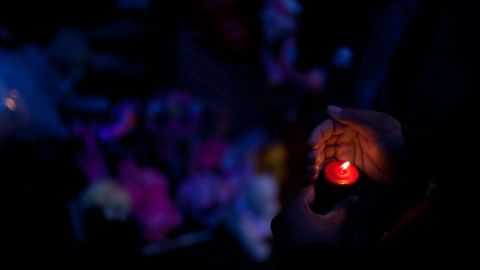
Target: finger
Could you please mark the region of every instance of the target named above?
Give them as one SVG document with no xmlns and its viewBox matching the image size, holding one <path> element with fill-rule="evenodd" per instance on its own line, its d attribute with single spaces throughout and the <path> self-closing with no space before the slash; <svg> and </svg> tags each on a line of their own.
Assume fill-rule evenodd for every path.
<svg viewBox="0 0 480 270">
<path fill-rule="evenodd" d="M 336 205 L 331 211 L 324 215 L 324 217 L 331 221 L 336 223 L 339 224 L 343 224 L 345 221 L 350 207 L 358 203 L 359 198 L 357 195 L 353 195 L 348 197 Z"/>
<path fill-rule="evenodd" d="M 339 137 L 337 136 L 332 136 L 328 139 L 327 140 L 325 144 L 328 145 L 333 145 L 337 143 Z"/>
<path fill-rule="evenodd" d="M 333 125 L 334 129 L 332 135 L 339 136 L 337 135 L 341 135 L 349 130 L 352 130 L 349 127 L 337 121 L 333 121 Z"/>
<path fill-rule="evenodd" d="M 323 152 L 324 152 L 324 157 L 327 159 L 333 158 L 335 157 L 336 147 L 334 146 L 326 146 Z"/>
<path fill-rule="evenodd" d="M 337 159 L 335 158 L 328 158 L 330 159 L 325 159 L 324 163 L 322 164 L 327 164 L 331 162 L 337 161 Z"/>
<path fill-rule="evenodd" d="M 353 141 L 358 134 L 358 131 L 352 129 L 348 129 L 348 130 L 337 136 L 337 139 L 336 144 L 338 144 L 349 143 Z"/>
<path fill-rule="evenodd" d="M 310 209 L 310 208 L 313 204 L 315 197 L 315 189 L 313 184 L 309 184 L 298 192 L 294 200 L 297 203 Z"/>
<path fill-rule="evenodd" d="M 323 150 L 314 150 L 309 153 L 308 157 L 307 172 L 307 176 L 308 180 L 313 181 L 317 179 L 320 170 L 320 166 L 324 159 L 324 155 Z"/>
<path fill-rule="evenodd" d="M 342 108 L 335 106 L 329 105 L 327 109 L 328 114 L 336 121 L 342 124 L 350 127 L 369 136 L 373 136 L 374 135 L 372 130 L 376 129 L 376 119 L 379 113 L 367 110 L 356 109 L 350 108 Z"/>
<path fill-rule="evenodd" d="M 325 155 L 324 154 L 325 145 L 323 145 L 318 148 L 314 149 L 309 152 L 307 158 L 309 166 L 310 165 L 314 165 L 320 163 L 318 162 L 321 157 Z"/>
<path fill-rule="evenodd" d="M 363 167 L 361 168 L 365 168 L 365 163 L 363 151 L 360 149 L 365 149 L 366 147 L 364 148 L 358 140 L 355 140 L 354 145 L 354 163 L 357 165 Z"/>
<path fill-rule="evenodd" d="M 337 159 L 340 160 L 347 160 L 352 162 L 355 161 L 355 156 L 353 155 L 357 152 L 360 152 L 355 150 L 355 144 L 353 143 L 346 143 L 344 144 L 337 144 L 336 147 L 336 152 L 335 154 Z"/>
<path fill-rule="evenodd" d="M 321 123 L 315 128 L 310 137 L 308 141 L 309 146 L 314 149 L 319 147 L 322 142 L 326 140 L 333 134 L 334 128 L 334 123 L 331 119 L 327 119 Z"/>
<path fill-rule="evenodd" d="M 320 171 L 319 167 L 313 166 L 308 166 L 307 169 L 307 179 L 308 183 L 315 182 L 318 177 Z"/>
<path fill-rule="evenodd" d="M 321 162 L 319 166 L 311 166 L 307 167 L 307 174 L 309 178 L 310 181 L 308 182 L 316 182 L 316 181 L 320 175 L 320 171 L 322 170 L 325 165 L 329 163 L 338 160 L 334 158 L 329 158 L 329 159 L 322 160 L 322 164 Z"/>
<path fill-rule="evenodd" d="M 310 152 L 308 156 L 308 165 L 311 166 L 321 167 L 321 165 L 323 162 L 325 158 L 325 152 L 323 148 L 319 149 L 316 149 Z"/>
</svg>

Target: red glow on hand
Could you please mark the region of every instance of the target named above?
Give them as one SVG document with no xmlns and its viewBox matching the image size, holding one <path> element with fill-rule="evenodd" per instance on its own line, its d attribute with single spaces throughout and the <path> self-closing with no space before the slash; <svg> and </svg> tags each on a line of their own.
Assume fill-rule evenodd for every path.
<svg viewBox="0 0 480 270">
<path fill-rule="evenodd" d="M 358 180 L 359 174 L 358 170 L 354 165 L 347 161 L 334 161 L 336 162 L 331 162 L 327 164 L 324 171 L 325 175 L 325 179 L 332 183 L 336 185 L 347 186 L 352 185 Z"/>
</svg>

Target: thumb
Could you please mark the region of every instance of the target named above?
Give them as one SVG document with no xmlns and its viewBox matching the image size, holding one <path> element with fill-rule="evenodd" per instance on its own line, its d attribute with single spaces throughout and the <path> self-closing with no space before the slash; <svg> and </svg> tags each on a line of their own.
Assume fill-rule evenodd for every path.
<svg viewBox="0 0 480 270">
<path fill-rule="evenodd" d="M 357 203 L 358 203 L 359 198 L 357 195 L 353 195 L 348 197 L 339 203 L 330 211 L 326 214 L 325 213 L 324 217 L 333 222 L 338 224 L 342 224 L 345 222 L 348 212 L 349 208 Z"/>
<path fill-rule="evenodd" d="M 341 108 L 336 106 L 328 105 L 327 110 L 328 114 L 336 121 L 344 125 L 349 126 L 354 129 L 365 134 L 374 135 L 372 130 L 374 130 L 377 123 L 377 112 L 366 110 L 351 108 Z"/>
<path fill-rule="evenodd" d="M 299 204 L 304 206 L 308 206 L 309 207 L 313 205 L 315 198 L 315 188 L 313 184 L 309 184 L 298 192 L 296 196 L 294 201 Z"/>
</svg>

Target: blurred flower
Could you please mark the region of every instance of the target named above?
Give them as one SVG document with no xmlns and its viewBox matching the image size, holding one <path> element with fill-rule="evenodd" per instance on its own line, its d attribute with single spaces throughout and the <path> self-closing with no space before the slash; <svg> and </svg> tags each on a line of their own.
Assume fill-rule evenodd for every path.
<svg viewBox="0 0 480 270">
<path fill-rule="evenodd" d="M 90 185 L 84 193 L 82 199 L 83 205 L 85 208 L 98 207 L 102 209 L 106 219 L 113 220 L 125 220 L 128 216 L 132 209 L 132 202 L 126 189 L 123 188 L 112 180 L 107 179 L 100 181 L 98 181 Z"/>
<path fill-rule="evenodd" d="M 282 182 L 286 180 L 286 171 L 287 153 L 288 155 L 286 146 L 282 143 L 274 143 L 267 146 L 257 154 L 257 172 L 266 172 L 272 174 L 278 181 Z"/>
<path fill-rule="evenodd" d="M 202 172 L 204 173 L 197 173 L 180 183 L 177 199 L 180 206 L 186 215 L 208 228 L 215 228 L 223 221 L 229 202 L 232 198 L 230 191 L 228 182 L 212 173 Z"/>
<path fill-rule="evenodd" d="M 127 190 L 132 202 L 133 213 L 140 225 L 145 239 L 151 242 L 158 242 L 164 240 L 169 232 L 175 229 L 180 225 L 182 218 L 180 213 L 175 206 L 169 195 L 169 189 L 168 180 L 160 173 L 154 169 L 146 167 L 142 168 L 138 167 L 133 160 L 126 158 L 119 166 L 120 181 Z"/>
<path fill-rule="evenodd" d="M 61 78 L 74 81 L 74 82 L 83 78 L 86 64 L 88 60 L 90 52 L 90 48 L 87 39 L 77 30 L 66 28 L 62 28 L 57 33 L 50 43 L 47 51 L 52 62 L 55 66 Z"/>
<path fill-rule="evenodd" d="M 278 198 L 280 189 L 278 182 L 272 175 L 264 173 L 253 176 L 247 184 L 244 191 L 243 196 L 240 200 L 238 200 L 241 211 L 250 211 L 258 216 L 259 216 L 271 219 L 276 215 L 280 207 Z"/>
<path fill-rule="evenodd" d="M 240 196 L 236 201 L 234 211 L 228 218 L 228 227 L 236 237 L 240 245 L 253 260 L 262 262 L 267 260 L 270 256 L 272 252 L 272 247 L 270 243 L 271 236 L 270 223 L 279 210 L 280 206 L 279 201 L 279 186 L 276 180 L 269 174 L 261 174 L 257 175 L 253 175 L 248 180 L 244 190 Z"/>
<path fill-rule="evenodd" d="M 115 140 L 120 138 L 130 133 L 137 127 L 139 119 L 139 111 L 138 106 L 135 102 L 131 101 L 124 101 L 120 103 L 115 105 L 112 110 L 113 121 L 99 129 L 99 136 L 100 140 L 105 141 Z"/>
<path fill-rule="evenodd" d="M 150 101 L 147 106 L 146 115 L 147 128 L 151 131 L 156 133 L 168 140 L 179 140 L 189 138 L 197 134 L 203 113 L 203 105 L 199 100 L 189 93 L 177 90 L 172 90 L 163 98 L 157 97 Z"/>
<path fill-rule="evenodd" d="M 224 159 L 229 148 L 229 144 L 217 136 L 213 136 L 205 140 L 201 141 L 194 145 L 193 166 L 193 170 L 205 170 L 209 171 L 211 170 L 220 169 L 223 164 Z"/>
<path fill-rule="evenodd" d="M 79 154 L 77 159 L 80 170 L 87 176 L 89 180 L 93 182 L 102 180 L 109 176 L 109 172 L 106 160 L 104 154 L 100 149 L 97 142 L 97 138 L 98 126 L 96 123 L 91 123 L 87 124 L 80 121 L 72 123 L 70 129 L 73 135 L 79 138 L 81 138 L 84 144 L 84 149 L 83 153 Z"/>
<path fill-rule="evenodd" d="M 13 50 L 2 50 L 0 47 L 0 100 L 7 109 L 13 112 L 11 120 L 13 136 L 17 138 L 26 140 L 49 137 L 62 137 L 66 135 L 62 120 L 57 107 L 57 100 L 61 93 L 58 93 L 58 79 L 55 74 L 47 56 L 43 50 L 37 47 L 31 46 L 26 46 L 19 49 Z M 2 128 L 5 126 L 2 122 Z"/>
<path fill-rule="evenodd" d="M 264 37 L 268 45 L 272 44 L 281 39 L 295 32 L 297 28 L 297 16 L 302 12 L 303 8 L 300 3 L 296 0 L 266 0 L 264 6 L 261 17 L 262 17 Z"/>
</svg>

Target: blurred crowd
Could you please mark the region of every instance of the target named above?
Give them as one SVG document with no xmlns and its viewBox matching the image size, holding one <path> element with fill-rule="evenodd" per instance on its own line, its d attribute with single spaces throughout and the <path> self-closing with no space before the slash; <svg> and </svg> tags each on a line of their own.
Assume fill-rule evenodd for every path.
<svg viewBox="0 0 480 270">
<path fill-rule="evenodd" d="M 420 121 L 436 119 L 435 105 L 450 103 L 451 93 L 415 94 L 385 89 L 390 78 L 386 71 L 391 62 L 416 59 L 421 53 L 404 58 L 395 51 L 406 46 L 401 37 L 412 35 L 408 26 L 414 23 L 427 33 L 436 33 L 437 19 L 428 6 L 432 1 L 337 1 L 266 0 L 262 1 L 216 0 L 153 1 L 149 0 L 71 1 L 22 1 L 6 1 L 0 5 L 0 163 L 3 181 L 2 210 L 7 257 L 15 259 L 29 256 L 47 261 L 62 256 L 86 260 L 92 258 L 110 263 L 141 258 L 153 265 L 174 263 L 181 269 L 269 269 L 272 250 L 270 223 L 283 203 L 304 180 L 307 136 L 330 103 L 376 109 L 383 108 L 395 115 Z M 431 99 L 437 103 L 423 107 L 428 113 L 420 117 L 406 109 L 410 103 Z M 427 48 L 430 41 L 444 38 L 432 34 L 420 39 L 419 48 Z M 33 10 L 27 22 L 19 23 L 19 14 L 25 14 L 25 9 Z M 433 54 L 442 55 L 442 47 L 434 47 Z M 426 19 L 414 20 L 426 13 L 431 15 Z"/>
</svg>

